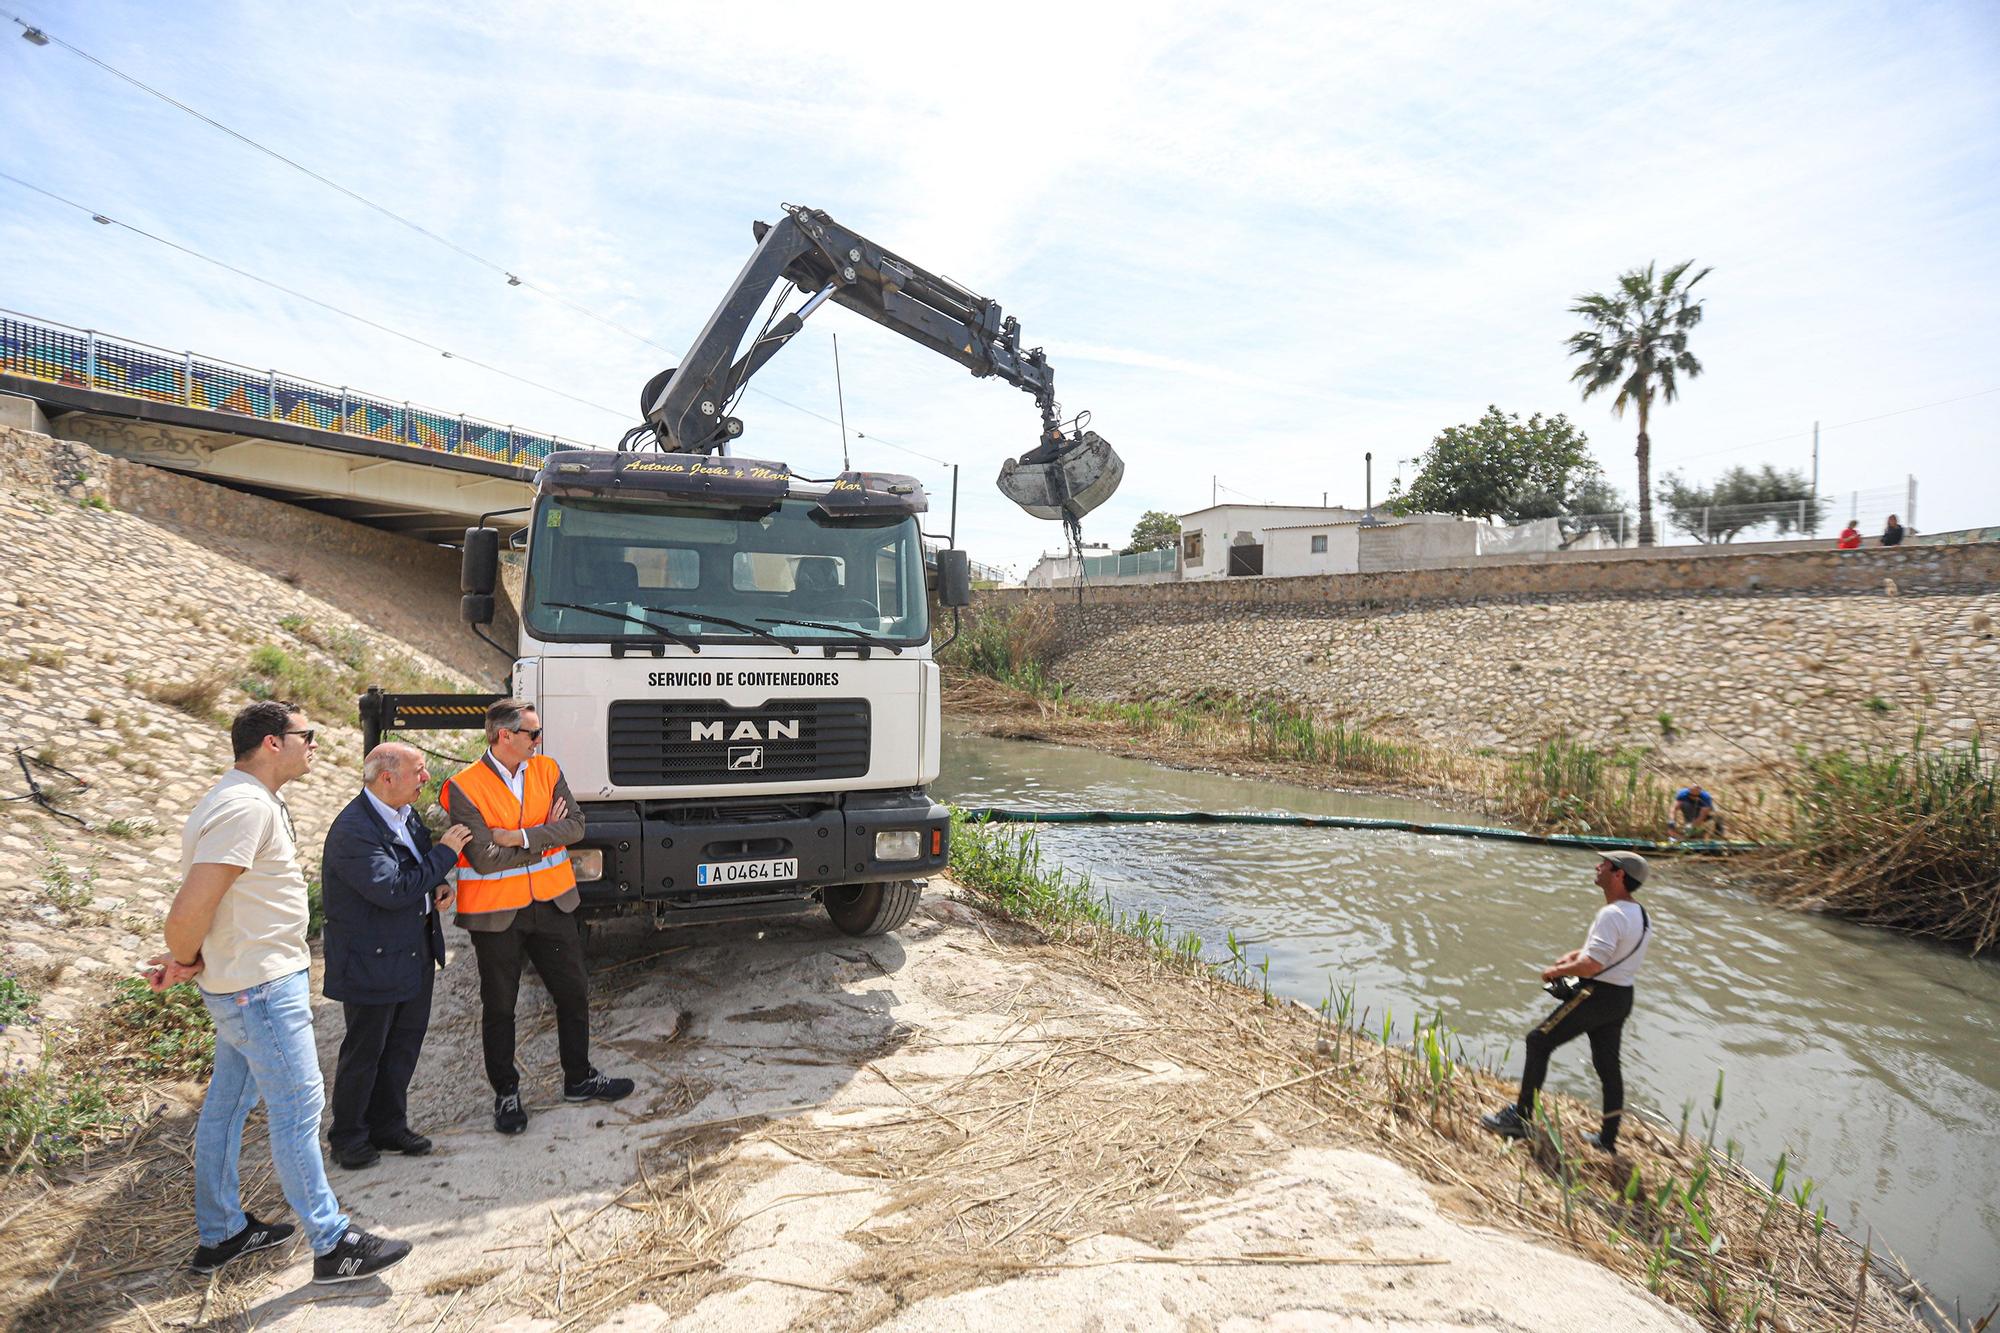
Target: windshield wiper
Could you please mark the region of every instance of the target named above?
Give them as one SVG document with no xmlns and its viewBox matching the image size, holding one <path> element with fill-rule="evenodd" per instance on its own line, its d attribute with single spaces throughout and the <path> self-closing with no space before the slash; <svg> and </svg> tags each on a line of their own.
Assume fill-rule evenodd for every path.
<svg viewBox="0 0 2000 1333">
<path fill-rule="evenodd" d="M 713 623 L 738 630 L 775 645 L 785 647 L 795 656 L 800 652 L 800 647 L 753 625 L 704 611 L 692 612 L 679 609 L 652 605 L 641 605 L 642 610 L 659 614 L 679 617 L 692 621 Z"/>
<path fill-rule="evenodd" d="M 852 627 L 805 620 L 759 617 L 760 624 L 789 625 L 816 629 L 850 636 L 864 644 L 884 647 L 896 655 L 901 655 L 903 647 L 880 636 Z"/>
<path fill-rule="evenodd" d="M 697 655 L 701 650 L 699 642 L 693 638 L 679 633 L 646 618 L 623 612 L 610 611 L 588 605 L 562 602 L 544 601 L 541 605 L 556 609 L 575 610 L 645 627 L 658 635 L 688 648 Z"/>
</svg>

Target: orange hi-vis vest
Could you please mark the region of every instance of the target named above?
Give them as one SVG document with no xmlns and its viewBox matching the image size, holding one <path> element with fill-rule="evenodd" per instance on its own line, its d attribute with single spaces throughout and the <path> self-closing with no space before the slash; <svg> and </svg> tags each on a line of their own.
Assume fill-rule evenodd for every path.
<svg viewBox="0 0 2000 1333">
<path fill-rule="evenodd" d="M 556 761 L 538 753 L 525 760 L 521 800 L 518 806 L 509 786 L 483 758 L 456 774 L 444 788 L 443 799 L 448 814 L 454 786 L 472 802 L 490 829 L 520 830 L 548 822 L 560 770 Z M 529 865 L 482 874 L 460 853 L 456 911 L 465 915 L 520 909 L 535 901 L 552 901 L 575 887 L 575 877 L 565 847 L 553 847 L 540 859 Z"/>
</svg>

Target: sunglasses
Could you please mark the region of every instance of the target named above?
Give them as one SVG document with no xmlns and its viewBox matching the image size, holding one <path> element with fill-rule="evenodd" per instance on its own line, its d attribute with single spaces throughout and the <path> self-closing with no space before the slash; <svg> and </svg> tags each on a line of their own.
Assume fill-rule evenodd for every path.
<svg viewBox="0 0 2000 1333">
<path fill-rule="evenodd" d="M 316 729 L 289 730 L 281 734 L 288 736 L 299 736 L 304 738 L 306 744 L 310 746 L 316 744 Z"/>
<path fill-rule="evenodd" d="M 532 741 L 540 740 L 544 728 L 538 727 L 533 729 L 521 728 L 514 728 L 510 729 L 515 734 L 525 736 Z"/>
</svg>

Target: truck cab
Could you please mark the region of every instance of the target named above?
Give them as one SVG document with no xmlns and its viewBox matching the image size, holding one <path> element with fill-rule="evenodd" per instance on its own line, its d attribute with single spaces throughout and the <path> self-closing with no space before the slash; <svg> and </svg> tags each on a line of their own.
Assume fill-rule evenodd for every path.
<svg viewBox="0 0 2000 1333">
<path fill-rule="evenodd" d="M 939 768 L 940 677 L 932 652 L 920 485 L 910 477 L 853 472 L 820 482 L 794 477 L 785 465 L 749 459 L 569 450 L 546 460 L 525 530 L 526 578 L 510 692 L 538 708 L 544 752 L 558 761 L 585 815 L 589 834 L 570 851 L 586 906 L 596 912 L 650 911 L 659 925 L 779 915 L 823 905 L 841 928 L 866 935 L 895 928 L 915 906 L 921 878 L 948 863 L 950 814 L 926 793 Z M 468 541 L 468 619 L 490 612 L 490 586 Z M 962 570 L 948 576 L 947 601 L 964 602 Z"/>
</svg>

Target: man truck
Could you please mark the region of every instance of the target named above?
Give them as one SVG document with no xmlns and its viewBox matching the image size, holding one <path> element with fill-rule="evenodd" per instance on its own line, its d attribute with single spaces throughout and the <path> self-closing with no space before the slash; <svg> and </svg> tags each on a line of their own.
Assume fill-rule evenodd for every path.
<svg viewBox="0 0 2000 1333">
<path fill-rule="evenodd" d="M 852 470 L 813 480 L 780 462 L 732 456 L 744 425 L 733 412 L 747 382 L 830 299 L 986 375 L 1033 393 L 1043 421 L 1035 449 L 1003 465 L 998 486 L 1029 514 L 1074 525 L 1116 489 L 1123 465 L 1103 438 L 1061 418 L 1045 352 L 1021 347 L 1019 325 L 993 302 L 904 260 L 815 210 L 789 205 L 777 225 L 755 224 L 757 248 L 679 366 L 656 375 L 642 393 L 642 421 L 613 449 L 552 452 L 513 541 L 524 547 L 525 578 L 508 692 L 538 709 L 544 750 L 561 764 L 589 831 L 569 852 L 588 912 L 649 912 L 658 926 L 787 915 L 822 906 L 838 929 L 857 936 L 890 932 L 911 916 L 927 876 L 949 862 L 950 816 L 926 791 L 940 767 L 940 678 L 932 647 L 931 601 L 957 615 L 970 599 L 966 553 L 948 545 L 926 558 L 926 491 L 910 476 Z M 373 689 L 361 701 L 366 744 L 400 731 L 475 726 L 490 696 L 392 695 Z M 484 519 L 464 537 L 462 616 L 483 639 L 495 616 L 501 531 Z M 750 327 L 774 285 L 780 294 L 753 336 Z"/>
</svg>

